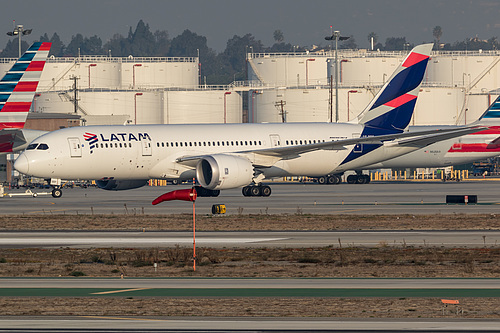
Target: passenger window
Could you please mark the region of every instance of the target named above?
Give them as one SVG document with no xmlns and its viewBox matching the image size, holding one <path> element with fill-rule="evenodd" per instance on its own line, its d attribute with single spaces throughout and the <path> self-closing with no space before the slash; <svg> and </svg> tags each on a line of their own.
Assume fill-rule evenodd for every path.
<svg viewBox="0 0 500 333">
<path fill-rule="evenodd" d="M 32 143 L 31 145 L 30 143 L 26 149 L 27 150 L 32 150 L 37 149 L 35 148 L 39 145 L 36 143 Z"/>
<path fill-rule="evenodd" d="M 191 147 L 192 146 L 192 142 L 189 142 L 189 146 Z"/>
<path fill-rule="evenodd" d="M 238 145 L 238 141 L 235 141 L 236 145 L 237 147 Z"/>
</svg>

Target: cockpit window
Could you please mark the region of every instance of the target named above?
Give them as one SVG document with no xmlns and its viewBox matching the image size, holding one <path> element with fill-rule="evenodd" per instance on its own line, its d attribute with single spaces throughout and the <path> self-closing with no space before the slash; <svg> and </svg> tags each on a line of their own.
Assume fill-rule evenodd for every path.
<svg viewBox="0 0 500 333">
<path fill-rule="evenodd" d="M 38 145 L 38 143 L 31 143 L 31 145 L 30 143 L 26 149 L 28 150 L 32 150 L 36 149 L 36 148 Z"/>
<path fill-rule="evenodd" d="M 38 146 L 37 150 L 48 150 L 49 148 L 50 147 L 46 144 L 42 143 Z"/>
</svg>

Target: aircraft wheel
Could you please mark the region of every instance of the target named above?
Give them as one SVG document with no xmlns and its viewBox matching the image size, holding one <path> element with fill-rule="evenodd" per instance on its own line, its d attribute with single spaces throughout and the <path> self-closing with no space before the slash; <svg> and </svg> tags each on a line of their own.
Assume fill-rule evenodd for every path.
<svg viewBox="0 0 500 333">
<path fill-rule="evenodd" d="M 357 177 L 354 175 L 349 175 L 347 178 L 348 185 L 349 184 L 355 184 L 357 180 Z"/>
<path fill-rule="evenodd" d="M 327 183 L 327 178 L 324 176 L 319 177 L 317 178 L 318 184 L 321 184 L 322 185 Z"/>
<path fill-rule="evenodd" d="M 337 185 L 341 183 L 342 181 L 341 176 L 337 175 L 333 176 L 335 177 L 335 184 Z"/>
<path fill-rule="evenodd" d="M 365 184 L 366 182 L 366 177 L 365 179 L 364 175 L 358 175 L 356 180 L 356 184 Z"/>
<path fill-rule="evenodd" d="M 260 196 L 261 194 L 261 190 L 259 186 L 251 186 L 250 190 L 251 196 Z"/>
<path fill-rule="evenodd" d="M 365 184 L 369 184 L 371 180 L 369 175 L 364 175 L 365 180 Z"/>
<path fill-rule="evenodd" d="M 244 196 L 246 197 L 251 196 L 250 190 L 251 186 L 246 186 L 242 188 L 242 192 L 243 196 Z"/>
<path fill-rule="evenodd" d="M 268 186 L 262 186 L 261 191 L 261 195 L 264 197 L 269 197 L 271 194 L 271 188 Z"/>
<path fill-rule="evenodd" d="M 218 197 L 220 193 L 220 190 L 211 190 L 210 196 L 213 197 Z"/>
<path fill-rule="evenodd" d="M 52 192 L 53 193 L 51 193 L 54 198 L 58 198 L 62 196 L 62 190 L 60 189 L 53 189 Z"/>
<path fill-rule="evenodd" d="M 335 176 L 329 176 L 327 179 L 328 184 L 335 184 L 336 180 L 335 181 Z"/>
</svg>

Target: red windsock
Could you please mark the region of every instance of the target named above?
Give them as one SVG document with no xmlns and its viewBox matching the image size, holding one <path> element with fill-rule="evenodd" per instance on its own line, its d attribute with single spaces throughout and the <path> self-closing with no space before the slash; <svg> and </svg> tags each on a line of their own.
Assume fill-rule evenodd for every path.
<svg viewBox="0 0 500 333">
<path fill-rule="evenodd" d="M 176 200 L 191 201 L 195 201 L 197 197 L 197 193 L 194 187 L 190 189 L 177 190 L 170 192 L 166 193 L 156 198 L 151 204 L 156 205 L 164 201 Z"/>
</svg>

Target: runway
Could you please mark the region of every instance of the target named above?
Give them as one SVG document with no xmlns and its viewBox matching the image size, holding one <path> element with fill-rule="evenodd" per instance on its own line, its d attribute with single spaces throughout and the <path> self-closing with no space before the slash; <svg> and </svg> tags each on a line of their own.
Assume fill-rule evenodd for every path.
<svg viewBox="0 0 500 333">
<path fill-rule="evenodd" d="M 259 248 L 268 247 L 291 248 L 316 247 L 362 246 L 371 247 L 383 246 L 412 247 L 455 247 L 472 248 L 497 247 L 500 242 L 500 231 L 483 230 L 479 231 L 450 231 L 364 231 L 286 232 L 263 231 L 257 232 L 196 232 L 196 243 L 198 247 L 207 247 L 222 248 L 226 247 L 243 248 Z M 31 247 L 50 248 L 68 247 L 73 248 L 108 248 L 133 247 L 137 248 L 168 247 L 178 246 L 185 247 L 192 247 L 193 241 L 192 232 L 57 232 L 42 232 L 0 232 L 0 248 L 27 248 Z"/>
<path fill-rule="evenodd" d="M 210 214 L 212 204 L 226 204 L 228 214 L 402 214 L 444 214 L 463 213 L 467 214 L 488 213 L 496 214 L 500 212 L 500 197 L 498 190 L 499 182 L 492 179 L 484 181 L 480 180 L 457 182 L 380 182 L 364 185 L 351 185 L 347 184 L 333 185 L 270 183 L 273 192 L 271 197 L 242 197 L 241 189 L 223 190 L 218 198 L 199 198 L 196 202 L 196 211 L 200 214 Z M 62 198 L 54 199 L 50 195 L 6 197 L 0 198 L 1 214 L 126 214 L 155 214 L 192 213 L 192 203 L 179 201 L 166 202 L 153 207 L 151 203 L 156 197 L 166 192 L 188 187 L 188 186 L 171 186 L 162 187 L 147 187 L 124 191 L 107 191 L 95 188 L 83 188 L 64 189 Z M 445 205 L 445 199 L 447 194 L 478 195 L 478 205 Z M 24 190 L 6 190 L 7 193 L 23 193 Z M 45 192 L 49 190 L 33 190 L 33 192 Z"/>
<path fill-rule="evenodd" d="M 147 318 L 139 319 L 131 317 L 117 318 L 74 317 L 52 318 L 0 318 L 0 333 L 14 329 L 18 332 L 70 332 L 74 333 L 83 332 L 135 332 L 139 331 L 144 332 L 243 332 L 295 332 L 295 333 L 316 331 L 341 333 L 346 332 L 450 332 L 499 332 L 498 326 L 499 322 L 495 320 L 431 320 L 427 319 L 415 320 L 342 320 L 319 318 L 288 318 L 284 319 L 268 318 L 201 318 L 197 317 L 181 318 Z"/>
<path fill-rule="evenodd" d="M 491 289 L 500 290 L 500 279 L 482 278 L 478 279 L 468 278 L 455 278 L 451 279 L 441 278 L 362 278 L 358 279 L 354 278 L 242 278 L 149 278 L 145 279 L 137 278 L 122 279 L 118 278 L 87 278 L 83 279 L 65 278 L 0 278 L 0 288 L 63 288 L 74 289 L 83 288 L 106 289 L 160 289 L 164 288 L 179 289 L 295 289 L 420 289 L 434 289 L 438 290 L 449 289 Z"/>
</svg>

